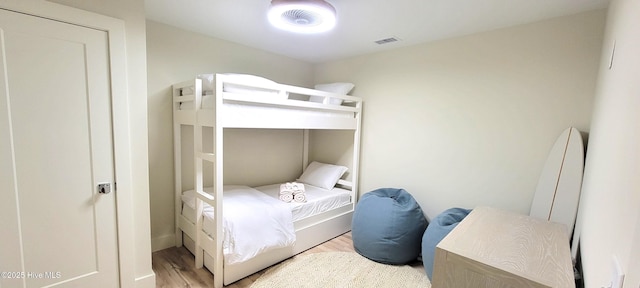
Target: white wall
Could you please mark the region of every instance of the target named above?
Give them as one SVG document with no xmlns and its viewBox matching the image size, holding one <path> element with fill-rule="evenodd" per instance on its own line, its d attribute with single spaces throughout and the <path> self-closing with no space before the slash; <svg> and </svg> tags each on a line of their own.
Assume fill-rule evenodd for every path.
<svg viewBox="0 0 640 288">
<path fill-rule="evenodd" d="M 488 205 L 528 214 L 537 181 L 547 155 L 555 140 L 566 127 L 573 126 L 582 131 L 589 131 L 597 71 L 604 29 L 605 11 L 595 11 L 541 22 L 414 46 L 316 65 L 315 82 L 350 81 L 356 84 L 353 94 L 364 98 L 360 193 L 383 187 L 405 188 L 417 199 L 430 220 L 449 207 L 470 207 Z"/>
<path fill-rule="evenodd" d="M 174 245 L 174 226 L 173 125 L 172 118 L 171 85 L 179 82 L 188 80 L 202 73 L 244 73 L 258 75 L 282 83 L 310 87 L 313 79 L 313 68 L 311 64 L 229 42 L 204 36 L 152 21 L 147 21 L 147 51 L 149 103 L 149 173 L 151 205 L 151 227 L 152 247 L 154 251 L 169 247 Z M 225 145 L 225 177 L 225 183 L 239 183 L 251 185 L 265 184 L 266 179 L 290 179 L 301 171 L 302 152 L 289 151 L 292 149 L 301 149 L 302 131 L 263 131 L 258 134 L 249 131 L 235 130 L 226 132 Z M 241 165 L 249 161 L 259 161 L 264 158 L 271 165 Z M 185 179 L 191 179 L 192 167 L 187 161 Z M 267 147 L 274 147 L 273 140 L 278 143 L 274 146 L 281 148 L 278 152 Z M 254 167 L 260 170 L 246 170 L 241 167 Z M 295 158 L 283 158 L 291 154 L 300 155 Z M 292 141 L 300 141 L 298 146 L 291 146 Z M 274 157 L 281 157 L 281 161 L 272 161 Z M 287 171 L 284 175 L 278 171 Z M 185 188 L 189 186 L 190 182 L 185 184 Z M 297 170 L 291 170 L 295 166 Z"/>
<path fill-rule="evenodd" d="M 149 195 L 147 141 L 147 112 L 146 61 L 145 22 L 144 0 L 113 0 L 109 1 L 93 0 L 51 0 L 54 2 L 73 7 L 120 19 L 124 21 L 126 37 L 128 85 L 130 117 L 130 130 L 132 142 L 131 153 L 132 177 L 134 191 L 133 200 L 134 213 L 132 221 L 135 227 L 135 271 L 136 285 L 143 287 L 153 287 L 155 278 L 151 266 L 151 251 L 149 217 Z"/>
<path fill-rule="evenodd" d="M 637 30 L 640 25 L 640 0 L 613 0 L 609 8 L 605 37 L 601 61 L 586 164 L 578 226 L 581 230 L 581 250 L 586 287 L 608 287 L 610 279 L 613 254 L 618 257 L 623 270 L 627 275 L 624 287 L 640 287 L 640 82 L 638 78 L 640 74 L 640 35 Z M 610 69 L 610 59 L 615 42 L 615 56 Z"/>
<path fill-rule="evenodd" d="M 315 130 L 310 133 L 309 157 L 310 161 L 316 161 L 344 166 L 349 168 L 342 178 L 349 181 L 353 180 L 352 176 L 353 166 L 353 153 L 355 132 L 347 130 Z"/>
</svg>

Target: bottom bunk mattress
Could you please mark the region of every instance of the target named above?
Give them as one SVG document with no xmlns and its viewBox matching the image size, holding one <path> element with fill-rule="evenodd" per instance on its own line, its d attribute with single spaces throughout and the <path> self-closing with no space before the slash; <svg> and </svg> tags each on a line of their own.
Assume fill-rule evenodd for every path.
<svg viewBox="0 0 640 288">
<path fill-rule="evenodd" d="M 260 253 L 275 249 L 292 245 L 295 241 L 295 233 L 293 229 L 293 222 L 344 206 L 351 203 L 351 194 L 349 190 L 338 188 L 328 190 L 305 184 L 306 203 L 292 202 L 287 203 L 279 200 L 280 184 L 273 184 L 252 188 L 247 186 L 231 185 L 224 185 L 224 209 L 223 248 L 226 264 L 240 263 L 249 259 Z M 190 190 L 183 193 L 182 198 L 183 204 L 182 215 L 193 224 L 196 220 L 195 201 L 195 191 Z M 203 208 L 203 231 L 211 237 L 215 234 L 214 208 L 206 203 Z M 213 187 L 205 187 L 204 191 L 212 195 Z M 279 221 L 272 221 L 275 216 Z M 284 220 L 289 223 L 280 223 Z"/>
<path fill-rule="evenodd" d="M 340 188 L 334 188 L 329 190 L 309 185 L 304 185 L 305 188 L 306 202 L 303 203 L 295 202 L 284 203 L 291 209 L 292 219 L 294 222 L 313 216 L 347 205 L 351 203 L 351 192 L 348 190 Z M 280 184 L 264 185 L 254 188 L 276 199 L 279 199 L 280 191 Z"/>
</svg>

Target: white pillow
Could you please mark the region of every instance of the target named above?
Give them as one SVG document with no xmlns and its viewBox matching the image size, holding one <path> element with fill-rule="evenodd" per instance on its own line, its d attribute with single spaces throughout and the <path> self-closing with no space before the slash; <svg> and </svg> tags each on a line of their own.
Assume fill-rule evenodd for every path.
<svg viewBox="0 0 640 288">
<path fill-rule="evenodd" d="M 348 169 L 347 167 L 329 164 L 322 163 L 314 161 L 309 164 L 307 168 L 299 178 L 297 181 L 308 184 L 314 186 L 326 189 L 332 189 L 337 182 Z"/>
<path fill-rule="evenodd" d="M 354 84 L 341 82 L 335 82 L 337 83 L 319 84 L 315 85 L 315 89 L 327 92 L 330 92 L 342 95 L 346 95 L 354 88 Z M 312 102 L 322 103 L 324 98 L 325 97 L 319 96 L 310 96 L 309 101 Z M 342 99 L 331 98 L 329 102 L 331 104 L 337 105 L 341 105 L 343 101 Z"/>
</svg>

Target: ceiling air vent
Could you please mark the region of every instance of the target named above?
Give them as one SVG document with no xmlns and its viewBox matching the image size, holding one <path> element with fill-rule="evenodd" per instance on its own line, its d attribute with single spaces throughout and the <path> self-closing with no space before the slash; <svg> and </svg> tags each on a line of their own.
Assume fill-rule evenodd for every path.
<svg viewBox="0 0 640 288">
<path fill-rule="evenodd" d="M 375 43 L 380 45 L 385 44 L 386 44 L 399 41 L 399 39 L 395 37 L 391 37 L 387 38 L 375 41 Z"/>
</svg>

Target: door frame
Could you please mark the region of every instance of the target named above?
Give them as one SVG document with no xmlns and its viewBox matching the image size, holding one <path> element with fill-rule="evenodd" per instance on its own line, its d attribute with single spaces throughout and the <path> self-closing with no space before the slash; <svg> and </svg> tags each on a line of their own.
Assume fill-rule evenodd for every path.
<svg viewBox="0 0 640 288">
<path fill-rule="evenodd" d="M 107 32 L 108 36 L 111 98 L 115 180 L 117 184 L 116 199 L 119 280 L 121 287 L 135 287 L 136 283 L 135 266 L 136 261 L 133 195 L 132 159 L 131 152 L 132 140 L 130 133 L 129 100 L 127 80 L 126 43 L 124 21 L 106 16 L 46 1 L 32 1 L 22 0 L 18 1 L 0 0 L 0 8 L 26 14 L 86 27 Z"/>
</svg>

